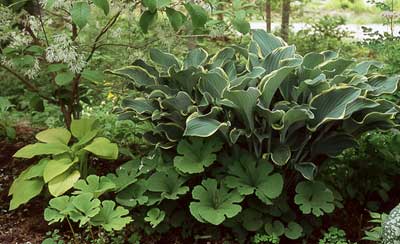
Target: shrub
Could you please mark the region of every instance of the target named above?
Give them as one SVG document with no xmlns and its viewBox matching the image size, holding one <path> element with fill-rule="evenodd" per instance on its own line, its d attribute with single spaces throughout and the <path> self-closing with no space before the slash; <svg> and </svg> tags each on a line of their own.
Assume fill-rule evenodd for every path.
<svg viewBox="0 0 400 244">
<path fill-rule="evenodd" d="M 143 135 L 149 142 L 154 144 L 154 152 L 147 157 L 129 162 L 122 166 L 138 179 L 126 185 L 117 192 L 116 201 L 128 207 L 134 207 L 139 220 L 143 218 L 159 231 L 172 227 L 192 225 L 189 214 L 199 222 L 214 225 L 222 224 L 235 230 L 257 231 L 264 229 L 267 235 L 296 240 L 306 233 L 302 225 L 310 226 L 310 220 L 332 212 L 340 199 L 317 174 L 319 166 L 324 159 L 338 155 L 345 149 L 356 145 L 355 137 L 372 128 L 388 129 L 396 125 L 392 120 L 399 110 L 395 104 L 379 97 L 383 94 L 392 94 L 397 88 L 398 76 L 388 77 L 374 72 L 369 68 L 380 65 L 372 61 L 356 64 L 351 60 L 340 58 L 335 52 L 309 53 L 303 57 L 295 53 L 295 46 L 289 46 L 280 39 L 258 29 L 253 34 L 249 47 L 236 46 L 224 48 L 211 57 L 201 48 L 191 50 L 183 61 L 177 59 L 174 55 L 155 49 L 150 50 L 151 65 L 139 59 L 132 65 L 111 72 L 127 79 L 130 87 L 143 93 L 143 97 L 128 97 L 122 101 L 123 109 L 122 118 L 138 118 L 152 122 L 154 130 Z"/>
<path fill-rule="evenodd" d="M 306 54 L 310 52 L 319 52 L 329 50 L 339 51 L 345 55 L 348 55 L 349 57 L 356 52 L 357 45 L 350 43 L 349 39 L 353 34 L 347 30 L 340 28 L 346 23 L 344 17 L 330 16 L 324 16 L 311 24 L 310 27 L 304 29 L 297 32 L 292 35 L 290 42 L 296 45 L 298 51 L 302 54 Z"/>
</svg>

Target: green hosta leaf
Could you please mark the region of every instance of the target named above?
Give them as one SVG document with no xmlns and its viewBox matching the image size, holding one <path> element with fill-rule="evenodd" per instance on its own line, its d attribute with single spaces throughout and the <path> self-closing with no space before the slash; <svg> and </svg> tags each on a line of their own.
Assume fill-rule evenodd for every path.
<svg viewBox="0 0 400 244">
<path fill-rule="evenodd" d="M 98 157 L 111 160 L 114 160 L 118 158 L 118 145 L 114 143 L 111 143 L 108 139 L 101 137 L 97 137 L 99 138 L 95 138 L 91 144 L 87 145 L 84 149 L 92 153 Z"/>
<path fill-rule="evenodd" d="M 83 226 L 90 221 L 90 219 L 97 215 L 100 211 L 100 200 L 96 198 L 94 200 L 93 198 L 93 194 L 89 193 L 84 193 L 77 196 L 71 197 L 71 201 L 73 206 L 75 207 L 75 211 L 71 211 L 70 215 L 71 219 L 75 222 L 80 222 L 79 227 Z"/>
<path fill-rule="evenodd" d="M 92 0 L 95 5 L 102 10 L 103 10 L 104 14 L 107 15 L 108 15 L 110 9 L 109 6 L 108 0 Z"/>
<path fill-rule="evenodd" d="M 195 4 L 189 3 L 184 4 L 184 5 L 189 14 L 191 18 L 193 27 L 198 28 L 203 27 L 206 23 L 208 20 L 208 15 L 206 11 L 200 6 Z"/>
<path fill-rule="evenodd" d="M 96 119 L 88 118 L 82 118 L 84 119 L 76 120 L 72 120 L 71 125 L 71 131 L 72 135 L 80 140 L 83 138 L 92 131 L 94 130 L 94 126 L 96 121 Z"/>
<path fill-rule="evenodd" d="M 164 220 L 165 216 L 165 212 L 161 210 L 158 208 L 152 208 L 147 212 L 147 216 L 143 219 L 147 222 L 149 222 L 152 227 L 153 228 L 155 228 L 157 226 Z"/>
<path fill-rule="evenodd" d="M 300 210 L 305 214 L 309 214 L 311 213 L 318 217 L 325 213 L 329 213 L 333 212 L 334 208 L 334 197 L 332 191 L 328 188 L 321 182 L 316 181 L 312 182 L 304 181 L 297 184 L 296 189 L 295 203 L 299 206 Z"/>
<path fill-rule="evenodd" d="M 48 129 L 38 133 L 35 137 L 38 140 L 45 143 L 59 143 L 67 145 L 70 140 L 71 136 L 71 134 L 67 129 L 61 128 L 54 128 L 52 129 Z"/>
<path fill-rule="evenodd" d="M 186 16 L 182 13 L 172 8 L 166 8 L 166 13 L 168 18 L 171 25 L 175 31 L 178 31 L 181 26 L 183 25 L 186 20 Z"/>
<path fill-rule="evenodd" d="M 272 145 L 271 154 L 271 160 L 277 165 L 282 166 L 286 164 L 290 160 L 291 156 L 291 151 L 289 146 L 284 144 L 274 144 Z"/>
<path fill-rule="evenodd" d="M 82 179 L 77 181 L 74 185 L 74 188 L 78 190 L 73 192 L 75 194 L 91 193 L 96 198 L 97 198 L 104 193 L 115 188 L 116 186 L 110 179 L 104 176 L 89 175 L 86 179 L 86 181 Z"/>
<path fill-rule="evenodd" d="M 224 48 L 215 54 L 210 61 L 211 61 L 212 65 L 211 64 L 211 69 L 219 68 L 223 66 L 230 61 L 232 61 L 234 58 L 236 52 L 235 49 L 234 49 L 230 47 L 225 47 L 227 48 Z"/>
<path fill-rule="evenodd" d="M 278 69 L 284 64 L 281 63 L 285 60 L 296 57 L 295 56 L 295 47 L 293 46 L 283 46 L 285 47 L 280 47 L 274 50 L 262 61 L 261 65 L 265 70 L 266 73 L 269 74 L 274 71 Z"/>
<path fill-rule="evenodd" d="M 153 101 L 149 101 L 148 99 L 144 98 L 136 98 L 134 99 L 130 98 L 126 98 L 124 99 L 123 99 L 121 104 L 122 106 L 123 107 L 127 109 L 131 109 L 135 111 L 136 113 L 141 114 L 148 114 L 150 115 L 157 110 L 156 104 L 155 106 L 153 103 Z"/>
<path fill-rule="evenodd" d="M 9 195 L 13 195 L 10 203 L 9 210 L 13 210 L 17 208 L 21 205 L 26 203 L 30 200 L 41 193 L 44 183 L 42 179 L 36 178 L 28 180 L 25 180 L 19 177 L 13 182 L 13 183 L 10 189 Z"/>
<path fill-rule="evenodd" d="M 292 221 L 293 222 L 289 222 L 287 228 L 285 228 L 285 233 L 284 233 L 287 238 L 294 240 L 298 239 L 303 233 L 303 229 L 302 226 L 297 223 Z"/>
<path fill-rule="evenodd" d="M 55 78 L 55 81 L 57 85 L 62 86 L 66 86 L 70 84 L 74 78 L 74 73 L 70 72 L 72 71 L 68 71 L 66 72 L 62 72 L 57 74 Z"/>
<path fill-rule="evenodd" d="M 216 156 L 215 152 L 218 152 L 222 147 L 222 143 L 216 140 L 207 140 L 199 138 L 192 138 L 189 140 L 181 140 L 178 145 L 177 150 L 179 156 L 174 157 L 174 166 L 181 171 L 185 173 L 199 173 L 204 171 L 204 168 L 209 166 L 216 160 Z"/>
<path fill-rule="evenodd" d="M 111 71 L 111 73 L 122 77 L 127 78 L 134 82 L 135 85 L 139 87 L 146 86 L 155 85 L 157 84 L 156 79 L 156 78 L 143 68 L 138 66 L 129 66 L 117 70 Z"/>
<path fill-rule="evenodd" d="M 296 163 L 295 166 L 295 170 L 296 170 L 302 174 L 302 176 L 308 180 L 314 180 L 315 174 L 316 176 L 317 167 L 314 163 L 310 162 L 303 162 L 299 163 Z"/>
<path fill-rule="evenodd" d="M 209 137 L 215 133 L 220 129 L 223 127 L 225 127 L 229 125 L 226 123 L 222 123 L 213 118 L 220 112 L 220 108 L 218 107 L 213 107 L 209 113 L 204 115 L 197 112 L 195 112 L 188 117 L 186 121 L 186 127 L 184 132 L 184 136 L 207 137 Z"/>
<path fill-rule="evenodd" d="M 74 206 L 72 205 L 71 198 L 68 196 L 62 196 L 51 199 L 49 202 L 49 206 L 45 209 L 44 214 L 44 219 L 51 224 L 58 222 L 62 222 L 74 209 Z"/>
<path fill-rule="evenodd" d="M 70 12 L 71 14 L 72 20 L 78 27 L 82 29 L 87 24 L 90 13 L 90 7 L 88 3 L 86 2 L 75 2 L 72 6 L 72 8 Z"/>
<path fill-rule="evenodd" d="M 31 144 L 24 147 L 17 151 L 13 156 L 14 157 L 21 158 L 25 158 L 29 159 L 39 155 L 58 155 L 69 151 L 70 149 L 67 145 L 59 143 L 34 143 L 36 144 Z"/>
<path fill-rule="evenodd" d="M 222 95 L 225 89 L 229 86 L 229 82 L 226 77 L 225 77 L 220 73 L 224 73 L 225 72 L 220 69 L 218 70 L 214 70 L 207 73 L 205 73 L 201 75 L 201 79 L 199 82 L 199 91 L 204 95 L 208 93 L 213 99 L 217 99 L 222 98 Z"/>
<path fill-rule="evenodd" d="M 339 120 L 344 118 L 346 110 L 347 105 L 357 99 L 361 95 L 361 90 L 353 87 L 337 87 L 325 91 L 319 94 L 312 99 L 310 103 L 310 106 L 315 117 L 311 120 L 309 120 L 309 129 L 314 131 L 321 125 L 326 122 L 334 120 Z"/>
<path fill-rule="evenodd" d="M 285 143 L 286 139 L 286 135 L 288 131 L 291 126 L 296 124 L 296 123 L 309 120 L 314 118 L 314 114 L 311 112 L 310 107 L 306 106 L 298 105 L 292 107 L 287 111 L 284 113 L 283 118 L 283 128 L 282 128 L 280 141 L 281 143 Z"/>
<path fill-rule="evenodd" d="M 153 62 L 162 66 L 167 70 L 170 68 L 175 66 L 175 67 L 179 69 L 181 66 L 177 59 L 174 55 L 160 51 L 161 50 L 153 48 L 151 49 L 150 50 L 150 58 Z"/>
<path fill-rule="evenodd" d="M 271 200 L 278 197 L 281 193 L 283 188 L 283 177 L 277 173 L 272 174 L 273 170 L 273 166 L 265 160 L 257 160 L 246 152 L 242 152 L 239 159 L 233 161 L 228 167 L 228 175 L 224 181 L 229 188 L 236 189 L 242 195 L 249 195 L 255 193 L 258 198 L 267 204 L 272 204 Z"/>
<path fill-rule="evenodd" d="M 354 71 L 361 75 L 367 75 L 371 67 L 382 68 L 383 68 L 384 64 L 382 62 L 374 61 L 365 61 L 356 65 L 353 69 L 353 71 Z"/>
<path fill-rule="evenodd" d="M 143 33 L 148 33 L 148 30 L 151 25 L 156 21 L 157 17 L 157 11 L 153 12 L 152 12 L 148 10 L 144 11 L 140 18 L 139 22 L 139 26 L 140 26 Z"/>
<path fill-rule="evenodd" d="M 80 177 L 80 172 L 76 170 L 72 172 L 68 171 L 54 178 L 50 181 L 49 180 L 48 186 L 49 192 L 54 196 L 59 196 L 63 194 L 67 191 L 72 188 L 75 183 Z"/>
<path fill-rule="evenodd" d="M 179 198 L 179 195 L 183 195 L 189 191 L 189 187 L 185 186 L 181 186 L 184 184 L 185 180 L 179 177 L 175 170 L 170 170 L 166 172 L 157 172 L 150 176 L 147 181 L 147 187 L 149 191 L 156 192 L 160 192 L 162 197 L 167 199 L 171 199 L 175 200 Z"/>
<path fill-rule="evenodd" d="M 140 180 L 134 184 L 132 184 L 127 187 L 123 190 L 118 193 L 116 197 L 116 201 L 120 204 L 129 207 L 134 207 L 138 205 L 143 205 L 148 202 L 149 197 L 144 195 L 144 194 L 147 190 L 146 184 L 145 184 L 144 180 Z"/>
<path fill-rule="evenodd" d="M 128 214 L 130 214 L 128 210 L 120 206 L 119 206 L 115 208 L 115 202 L 108 200 L 104 200 L 102 204 L 100 211 L 97 215 L 92 218 L 90 222 L 95 226 L 101 226 L 107 231 L 115 231 L 122 230 L 126 225 L 132 221 L 132 218 L 128 216 L 129 217 L 123 217 Z"/>
<path fill-rule="evenodd" d="M 73 161 L 68 157 L 64 157 L 57 159 L 49 160 L 45 168 L 44 167 L 43 176 L 44 180 L 46 183 L 63 173 L 69 169 L 76 163 L 79 161 L 77 159 Z"/>
<path fill-rule="evenodd" d="M 400 76 L 396 76 L 388 77 L 381 75 L 375 75 L 369 79 L 367 83 L 372 87 L 373 87 L 373 90 L 368 92 L 368 95 L 377 96 L 379 96 L 383 94 L 390 94 L 394 93 L 397 89 L 398 87 L 398 83 L 400 79 Z"/>
<path fill-rule="evenodd" d="M 192 215 L 199 221 L 205 223 L 210 223 L 214 225 L 218 225 L 222 223 L 226 218 L 231 218 L 237 215 L 242 209 L 238 203 L 242 202 L 243 198 L 237 191 L 229 191 L 222 185 L 218 189 L 218 182 L 214 179 L 207 179 L 203 180 L 201 185 L 195 186 L 192 192 L 193 199 L 199 200 L 195 202 L 191 202 L 189 207 Z"/>
<path fill-rule="evenodd" d="M 40 178 L 43 177 L 43 172 L 49 160 L 50 159 L 45 158 L 43 159 L 41 159 L 37 164 L 29 166 L 28 168 L 21 173 L 19 177 L 24 180 L 28 180 L 36 178 Z M 11 191 L 11 188 L 10 189 Z"/>
<path fill-rule="evenodd" d="M 286 44 L 282 39 L 270 33 L 268 33 L 264 30 L 262 30 L 258 29 L 253 32 L 253 34 L 252 38 L 258 45 L 261 51 L 263 57 L 267 56 L 269 54 L 274 50 L 279 47 L 285 46 Z"/>
<path fill-rule="evenodd" d="M 223 97 L 231 101 L 234 105 L 233 109 L 234 109 L 237 115 L 250 130 L 250 131 L 254 131 L 254 114 L 258 97 L 261 95 L 259 90 L 253 87 L 249 87 L 246 91 L 242 90 L 235 90 L 231 91 L 225 90 Z"/>
<path fill-rule="evenodd" d="M 118 193 L 119 192 L 123 190 L 130 185 L 134 183 L 138 180 L 137 178 L 139 174 L 136 170 L 137 169 L 128 169 L 123 167 L 119 167 L 116 171 L 116 174 L 107 174 L 107 178 L 111 180 L 115 185 L 115 189 Z"/>
<path fill-rule="evenodd" d="M 358 144 L 354 137 L 348 134 L 340 133 L 334 133 L 324 137 L 319 140 L 315 141 L 312 146 L 311 151 L 313 156 L 322 155 L 327 155 L 331 157 L 333 157 L 337 156 L 345 150 L 345 149 L 357 146 Z"/>
<path fill-rule="evenodd" d="M 270 105 L 273 98 L 276 92 L 279 88 L 288 75 L 293 71 L 295 67 L 291 66 L 286 66 L 272 72 L 266 76 L 262 79 L 259 85 L 261 93 L 262 93 L 260 99 L 261 104 L 266 108 L 270 108 Z"/>
<path fill-rule="evenodd" d="M 190 51 L 184 61 L 184 65 L 185 69 L 186 69 L 190 67 L 196 67 L 196 68 L 202 65 L 206 62 L 208 55 L 208 54 L 204 49 L 200 48 L 196 48 L 191 50 Z"/>
</svg>

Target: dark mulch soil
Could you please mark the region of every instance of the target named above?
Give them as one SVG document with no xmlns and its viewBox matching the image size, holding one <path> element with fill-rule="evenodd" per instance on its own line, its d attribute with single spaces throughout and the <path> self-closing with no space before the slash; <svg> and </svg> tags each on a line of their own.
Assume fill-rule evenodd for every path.
<svg viewBox="0 0 400 244">
<path fill-rule="evenodd" d="M 29 203 L 15 211 L 8 211 L 10 198 L 8 196 L 8 190 L 16 176 L 22 171 L 29 166 L 29 162 L 22 163 L 21 161 L 17 161 L 12 158 L 12 155 L 20 148 L 31 141 L 36 131 L 33 130 L 27 125 L 22 124 L 17 126 L 17 135 L 24 135 L 17 138 L 16 142 L 0 141 L 0 212 L 0 244 L 6 244 L 25 243 L 27 242 L 40 244 L 49 228 L 42 216 L 44 209 L 43 198 L 39 197 L 34 199 Z"/>
</svg>

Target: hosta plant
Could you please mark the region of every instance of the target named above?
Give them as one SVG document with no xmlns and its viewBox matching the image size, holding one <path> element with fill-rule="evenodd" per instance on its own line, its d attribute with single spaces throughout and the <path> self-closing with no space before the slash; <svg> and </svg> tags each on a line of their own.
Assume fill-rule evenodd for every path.
<svg viewBox="0 0 400 244">
<path fill-rule="evenodd" d="M 25 146 L 19 150 L 14 155 L 15 158 L 21 158 L 25 159 L 38 158 L 38 162 L 24 170 L 14 181 L 9 190 L 9 194 L 12 198 L 10 204 L 10 210 L 14 209 L 27 202 L 34 197 L 38 195 L 46 184 L 51 195 L 57 197 L 62 195 L 70 189 L 82 177 L 87 177 L 89 164 L 88 159 L 90 155 L 109 160 L 115 160 L 118 156 L 118 145 L 110 142 L 107 138 L 97 136 L 98 130 L 93 119 L 72 120 L 70 131 L 64 128 L 56 128 L 48 129 L 37 134 L 36 138 L 39 142 Z M 83 183 L 79 185 L 82 191 L 86 189 L 92 189 L 91 193 L 95 195 L 99 193 L 93 188 L 96 183 L 88 179 L 89 185 Z M 100 180 L 100 184 L 107 184 Z"/>
<path fill-rule="evenodd" d="M 200 222 L 217 225 L 222 224 L 235 228 L 239 225 L 248 230 L 257 231 L 264 227 L 271 234 L 297 240 L 304 232 L 298 221 L 312 215 L 316 217 L 332 212 L 339 205 L 340 196 L 318 177 L 318 167 L 325 158 L 336 156 L 345 149 L 357 145 L 355 137 L 372 128 L 388 129 L 395 126 L 393 119 L 399 110 L 396 104 L 384 99 L 381 95 L 393 93 L 397 88 L 399 76 L 388 77 L 375 72 L 380 65 L 372 61 L 359 63 L 341 58 L 335 52 L 310 53 L 304 56 L 296 54 L 294 46 L 289 46 L 279 38 L 260 30 L 255 30 L 247 48 L 242 46 L 225 47 L 213 56 L 200 48 L 192 49 L 182 61 L 173 55 L 156 49 L 150 50 L 150 64 L 138 59 L 133 65 L 110 72 L 128 80 L 128 86 L 143 93 L 142 97 L 127 97 L 122 101 L 123 112 L 120 117 L 126 119 L 135 117 L 153 122 L 154 130 L 145 134 L 145 138 L 156 146 L 154 153 L 136 163 L 138 180 L 118 193 L 120 203 L 135 203 L 130 206 L 156 206 L 167 213 L 164 222 L 173 221 L 174 210 L 161 208 L 169 194 L 182 200 L 183 204 L 189 207 L 191 215 Z M 147 181 L 160 172 L 171 177 L 154 191 L 149 188 Z M 246 209 L 253 209 L 262 219 L 253 218 Z"/>
</svg>

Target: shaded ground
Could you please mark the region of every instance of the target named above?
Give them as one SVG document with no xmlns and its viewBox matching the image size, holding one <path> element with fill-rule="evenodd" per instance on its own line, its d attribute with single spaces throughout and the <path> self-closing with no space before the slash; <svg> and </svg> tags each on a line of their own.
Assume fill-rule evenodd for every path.
<svg viewBox="0 0 400 244">
<path fill-rule="evenodd" d="M 16 176 L 24 169 L 29 166 L 28 163 L 23 164 L 12 159 L 12 156 L 17 150 L 30 141 L 31 141 L 35 132 L 28 125 L 19 125 L 17 128 L 17 135 L 23 135 L 17 138 L 18 142 L 14 143 L 4 141 L 0 141 L 0 212 L 0 244 L 23 243 L 29 242 L 34 243 L 40 243 L 44 239 L 45 233 L 50 229 L 42 216 L 43 210 L 43 198 L 39 197 L 34 199 L 23 207 L 15 211 L 8 212 L 9 203 L 8 190 Z"/>
</svg>

